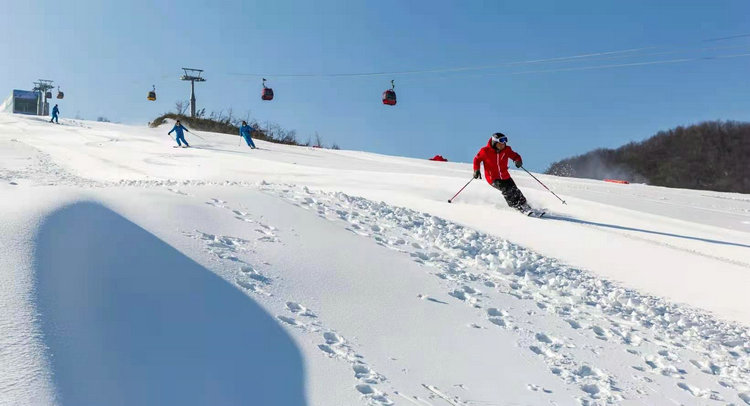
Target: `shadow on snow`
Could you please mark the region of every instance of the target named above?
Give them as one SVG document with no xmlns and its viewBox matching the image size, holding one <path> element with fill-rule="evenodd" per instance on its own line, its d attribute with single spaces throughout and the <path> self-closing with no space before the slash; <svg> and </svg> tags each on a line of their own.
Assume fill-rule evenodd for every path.
<svg viewBox="0 0 750 406">
<path fill-rule="evenodd" d="M 603 223 L 594 222 L 573 218 L 556 215 L 548 214 L 543 217 L 550 219 L 558 220 L 593 226 L 610 228 L 619 230 L 632 231 L 671 237 L 680 238 L 716 244 L 734 246 L 744 248 L 750 248 L 750 245 L 726 241 L 716 240 L 690 236 L 651 230 Z"/>
<path fill-rule="evenodd" d="M 35 256 L 36 292 L 42 330 L 60 403 L 71 405 L 220 405 L 243 404 L 272 405 L 305 405 L 302 358 L 297 347 L 277 322 L 249 297 L 227 282 L 141 228 L 101 205 L 90 203 L 79 203 L 58 210 L 46 219 L 38 232 Z"/>
</svg>

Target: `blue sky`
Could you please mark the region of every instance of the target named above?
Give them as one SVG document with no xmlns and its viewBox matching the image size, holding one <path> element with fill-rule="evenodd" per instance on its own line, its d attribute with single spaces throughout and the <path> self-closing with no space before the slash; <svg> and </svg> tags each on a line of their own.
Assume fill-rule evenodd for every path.
<svg viewBox="0 0 750 406">
<path fill-rule="evenodd" d="M 235 114 L 297 130 L 301 142 L 318 131 L 326 144 L 336 143 L 343 148 L 424 158 L 440 154 L 453 161 L 468 162 L 495 130 L 508 134 L 511 146 L 523 155 L 526 168 L 541 171 L 554 161 L 601 147 L 615 147 L 647 138 L 660 130 L 712 119 L 750 120 L 750 55 L 750 38 L 749 1 L 546 1 L 518 2 L 484 1 L 218 1 L 22 1 L 0 0 L 0 25 L 4 30 L 0 44 L 0 94 L 4 97 L 14 89 L 30 89 L 37 78 L 53 79 L 67 95 L 60 105 L 63 117 L 106 118 L 125 123 L 144 124 L 189 97 L 189 83 L 179 81 L 182 67 L 202 68 L 207 81 L 196 86 L 198 108 L 219 112 L 232 108 Z M 469 71 L 342 77 L 288 77 L 280 75 L 418 71 L 462 67 L 495 66 L 513 62 L 635 49 L 640 51 L 564 61 L 518 65 Z M 380 96 L 394 78 L 399 102 L 394 108 L 382 105 Z M 260 100 L 261 78 L 252 74 L 264 74 L 277 96 L 271 103 Z M 645 64 L 604 69 L 596 66 L 641 63 L 688 58 L 684 63 Z M 145 97 L 152 84 L 157 86 L 158 101 L 149 103 Z"/>
</svg>

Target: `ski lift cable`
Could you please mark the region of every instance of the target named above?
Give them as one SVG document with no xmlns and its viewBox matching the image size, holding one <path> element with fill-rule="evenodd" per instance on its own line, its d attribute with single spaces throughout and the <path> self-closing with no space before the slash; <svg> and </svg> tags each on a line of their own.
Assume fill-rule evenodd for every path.
<svg viewBox="0 0 750 406">
<path fill-rule="evenodd" d="M 707 39 L 702 40 L 705 42 L 713 42 L 727 40 L 741 38 L 750 37 L 750 33 L 745 33 L 747 34 L 742 34 L 730 36 Z"/>
<path fill-rule="evenodd" d="M 740 49 L 750 48 L 750 44 L 743 45 L 739 45 L 718 47 L 690 48 L 687 48 L 661 52 L 644 53 L 635 55 L 624 55 L 612 56 L 597 58 L 592 58 L 592 61 L 599 61 L 619 59 L 625 59 L 635 57 L 646 57 L 679 54 L 692 51 L 699 52 L 703 52 L 723 50 Z"/>
<path fill-rule="evenodd" d="M 496 72 L 484 73 L 484 75 L 516 75 L 540 73 L 548 73 L 574 71 L 579 71 L 630 67 L 691 62 L 696 61 L 726 59 L 744 57 L 750 56 L 750 53 L 743 53 L 739 54 L 731 54 L 670 59 L 664 60 L 652 60 L 615 64 L 577 66 L 565 68 L 535 69 L 512 72 Z M 302 76 L 296 75 L 289 75 L 286 77 L 325 77 L 328 75 L 306 75 Z M 676 52 L 651 53 L 647 56 L 655 56 L 676 53 Z M 352 74 L 347 76 L 375 76 L 375 74 L 366 75 L 362 74 L 356 75 Z M 386 73 L 376 75 L 383 77 Z M 746 48 L 750 46 L 744 46 L 736 48 Z M 702 50 L 711 50 L 709 47 Z M 390 74 L 396 75 L 399 73 L 391 73 Z M 463 71 L 470 71 L 470 69 L 466 69 Z M 481 69 L 471 69 L 476 71 Z M 487 70 L 492 68 L 483 68 Z M 448 72 L 444 70 L 439 72 Z M 604 58 L 607 59 L 615 59 L 613 58 Z M 278 75 L 283 77 L 285 75 Z"/>
<path fill-rule="evenodd" d="M 335 73 L 297 73 L 287 74 L 257 73 L 247 73 L 231 72 L 226 74 L 233 76 L 260 77 L 266 76 L 271 77 L 303 78 L 324 77 L 355 77 L 422 74 L 431 73 L 444 73 L 487 70 L 508 67 L 533 64 L 560 62 L 575 62 L 588 59 L 609 59 L 630 58 L 671 54 L 692 51 L 705 51 L 746 47 L 750 45 L 738 45 L 740 46 L 697 48 L 674 48 L 668 51 L 645 53 L 643 51 L 659 49 L 660 47 L 654 46 L 599 52 L 557 57 L 508 62 L 499 64 L 445 68 L 437 68 L 418 70 L 369 72 Z M 702 40 L 711 42 L 750 37 L 750 33 L 734 36 Z"/>
<path fill-rule="evenodd" d="M 534 70 L 506 73 L 512 75 L 530 74 L 537 73 L 547 73 L 603 69 L 607 69 L 624 67 L 652 65 L 681 63 L 708 60 L 726 59 L 744 57 L 750 56 L 750 53 L 746 53 L 742 54 L 738 54 L 722 55 L 674 59 L 668 60 L 650 61 L 619 64 L 599 65 L 567 68 L 547 69 Z"/>
<path fill-rule="evenodd" d="M 420 70 L 389 71 L 375 72 L 345 73 L 321 73 L 299 74 L 273 74 L 267 73 L 263 74 L 251 73 L 241 73 L 231 72 L 227 75 L 239 76 L 258 77 L 268 76 L 271 77 L 349 77 L 372 76 L 401 75 L 429 73 L 442 73 L 466 71 L 483 70 L 517 65 L 538 63 L 562 61 L 571 59 L 588 58 L 595 56 L 609 55 L 630 52 L 635 52 L 647 49 L 652 49 L 652 47 L 647 48 L 642 48 L 614 51 L 584 54 L 570 56 L 521 61 L 492 65 L 474 66 L 447 68 L 436 68 Z"/>
</svg>

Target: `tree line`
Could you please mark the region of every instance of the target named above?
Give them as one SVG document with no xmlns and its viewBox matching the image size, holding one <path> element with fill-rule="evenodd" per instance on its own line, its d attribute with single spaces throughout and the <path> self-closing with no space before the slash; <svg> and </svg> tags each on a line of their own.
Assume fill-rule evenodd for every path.
<svg viewBox="0 0 750 406">
<path fill-rule="evenodd" d="M 632 142 L 616 149 L 596 149 L 585 154 L 561 160 L 552 164 L 545 172 L 552 175 L 598 179 L 613 178 L 633 182 L 670 187 L 744 193 L 750 193 L 750 162 L 745 160 L 750 156 L 750 123 L 731 121 L 710 121 L 688 126 L 680 126 L 666 131 L 662 131 L 641 142 Z"/>
</svg>

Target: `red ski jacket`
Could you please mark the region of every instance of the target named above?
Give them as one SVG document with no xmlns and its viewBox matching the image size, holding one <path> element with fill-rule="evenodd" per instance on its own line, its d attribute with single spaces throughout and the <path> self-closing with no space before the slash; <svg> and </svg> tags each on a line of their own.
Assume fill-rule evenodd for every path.
<svg viewBox="0 0 750 406">
<path fill-rule="evenodd" d="M 480 149 L 474 159 L 473 164 L 474 171 L 479 170 L 481 162 L 484 164 L 485 179 L 490 184 L 497 179 L 505 180 L 511 178 L 508 169 L 508 159 L 515 161 L 521 160 L 521 156 L 506 145 L 502 150 L 498 151 L 492 147 L 491 139 L 486 146 Z"/>
</svg>

